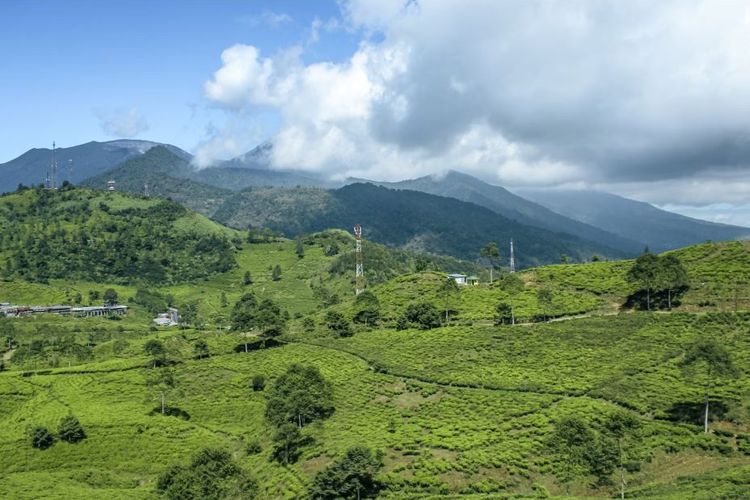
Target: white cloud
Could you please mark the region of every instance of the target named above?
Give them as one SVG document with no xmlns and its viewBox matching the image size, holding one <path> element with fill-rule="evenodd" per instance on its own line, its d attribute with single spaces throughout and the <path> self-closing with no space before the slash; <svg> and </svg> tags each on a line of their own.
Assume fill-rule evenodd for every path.
<svg viewBox="0 0 750 500">
<path fill-rule="evenodd" d="M 341 5 L 347 28 L 364 36 L 357 50 L 346 61 L 302 63 L 299 47 L 274 56 L 262 56 L 254 46 L 236 45 L 222 52 L 222 66 L 204 88 L 210 101 L 235 110 L 269 106 L 281 115 L 281 126 L 273 139 L 275 167 L 322 171 L 334 176 L 359 175 L 382 179 L 404 178 L 456 168 L 511 186 L 569 184 L 606 185 L 668 202 L 680 197 L 678 189 L 649 190 L 647 186 L 694 183 L 715 201 L 748 197 L 750 172 L 750 3 L 738 0 L 720 2 L 676 0 L 619 2 L 614 0 L 524 1 L 475 0 L 462 2 L 387 0 L 350 0 Z M 715 175 L 730 172 L 739 187 L 735 195 L 720 187 L 729 180 Z M 715 189 L 702 181 L 713 175 Z M 322 28 L 321 22 L 312 24 L 313 34 Z"/>
<path fill-rule="evenodd" d="M 94 114 L 98 119 L 101 129 L 107 135 L 119 138 L 131 138 L 135 137 L 149 129 L 149 125 L 145 117 L 143 117 L 137 108 L 94 108 Z"/>
<path fill-rule="evenodd" d="M 265 10 L 258 15 L 245 16 L 240 19 L 243 23 L 253 27 L 261 25 L 265 25 L 272 28 L 276 28 L 284 24 L 293 22 L 293 18 L 289 15 L 285 13 L 280 13 L 269 10 Z"/>
</svg>

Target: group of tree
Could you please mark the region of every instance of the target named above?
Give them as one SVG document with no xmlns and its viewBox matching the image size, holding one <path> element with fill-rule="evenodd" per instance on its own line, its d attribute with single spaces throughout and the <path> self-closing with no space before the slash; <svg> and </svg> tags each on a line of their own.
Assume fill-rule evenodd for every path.
<svg viewBox="0 0 750 500">
<path fill-rule="evenodd" d="M 676 298 L 687 290 L 689 286 L 688 275 L 686 270 L 679 259 L 675 255 L 671 254 L 660 256 L 653 254 L 647 250 L 637 258 L 627 273 L 626 277 L 627 281 L 636 287 L 635 293 L 629 298 L 629 302 L 637 304 L 642 307 L 644 302 L 647 310 L 651 310 L 654 303 L 657 307 L 671 309 Z"/>
<path fill-rule="evenodd" d="M 423 330 L 441 327 L 441 315 L 438 309 L 430 302 L 418 302 L 409 304 L 402 315 L 397 320 L 396 328 L 400 330 L 408 328 L 417 328 Z"/>
<path fill-rule="evenodd" d="M 598 430 L 594 428 L 581 418 L 574 416 L 563 417 L 555 423 L 555 428 L 547 443 L 559 463 L 555 473 L 559 481 L 563 484 L 568 495 L 571 483 L 577 478 L 591 476 L 596 478 L 596 487 L 614 485 L 613 475 L 617 472 L 617 486 L 621 497 L 624 498 L 626 485 L 626 471 L 637 471 L 640 466 L 640 452 L 639 445 L 641 424 L 637 417 L 624 410 L 618 410 L 605 418 L 604 422 Z"/>
<path fill-rule="evenodd" d="M 45 427 L 38 426 L 30 429 L 29 436 L 32 447 L 43 450 L 51 447 L 58 438 L 63 441 L 73 444 L 80 442 L 86 438 L 86 434 L 79 420 L 73 414 L 69 414 L 61 419 L 58 427 L 57 436 L 53 434 Z"/>
<path fill-rule="evenodd" d="M 382 484 L 377 480 L 376 476 L 383 464 L 383 455 L 381 451 L 374 453 L 370 449 L 362 446 L 356 446 L 347 450 L 344 456 L 335 461 L 325 469 L 316 474 L 308 491 L 310 498 L 317 500 L 355 499 L 376 497 L 382 488 Z"/>
<path fill-rule="evenodd" d="M 295 462 L 301 453 L 301 448 L 311 441 L 310 437 L 304 435 L 301 430 L 307 425 L 315 421 L 327 418 L 334 412 L 333 395 L 333 385 L 325 379 L 316 367 L 294 364 L 288 368 L 286 372 L 276 379 L 268 392 L 265 419 L 275 427 L 273 458 L 285 464 Z"/>
<path fill-rule="evenodd" d="M 350 323 L 342 313 L 332 310 L 326 312 L 325 320 L 326 326 L 331 333 L 338 337 L 351 337 L 354 333 Z"/>
<path fill-rule="evenodd" d="M 524 289 L 524 284 L 517 274 L 508 273 L 502 276 L 499 281 L 499 288 L 506 294 L 507 298 L 500 300 L 496 306 L 495 313 L 495 324 L 515 324 L 516 320 L 515 311 L 515 296 Z"/>
<path fill-rule="evenodd" d="M 244 332 L 256 329 L 260 329 L 263 335 L 269 337 L 274 337 L 280 335 L 284 330 L 286 322 L 286 318 L 279 307 L 273 300 L 266 298 L 259 302 L 252 292 L 247 292 L 236 302 L 230 316 L 231 326 L 232 330 Z"/>
<path fill-rule="evenodd" d="M 353 320 L 355 323 L 364 324 L 368 326 L 376 325 L 380 319 L 380 303 L 376 295 L 369 290 L 365 290 L 355 297 L 354 307 L 355 309 Z"/>
<path fill-rule="evenodd" d="M 233 460 L 230 452 L 220 449 L 206 448 L 195 455 L 188 465 L 173 465 L 160 475 L 157 481 L 156 492 L 171 500 L 216 500 L 228 498 L 254 498 L 257 491 L 257 484 L 242 467 Z"/>
</svg>

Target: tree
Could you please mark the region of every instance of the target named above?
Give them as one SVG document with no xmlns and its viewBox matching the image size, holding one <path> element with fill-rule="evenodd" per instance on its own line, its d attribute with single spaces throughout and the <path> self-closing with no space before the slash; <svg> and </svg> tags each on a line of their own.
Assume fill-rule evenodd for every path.
<svg viewBox="0 0 750 500">
<path fill-rule="evenodd" d="M 253 376 L 251 383 L 252 388 L 254 392 L 259 392 L 264 390 L 265 386 L 265 377 L 262 375 L 258 374 L 258 375 Z"/>
<path fill-rule="evenodd" d="M 301 237 L 296 237 L 295 253 L 299 259 L 303 258 L 305 253 L 304 248 L 304 246 Z"/>
<path fill-rule="evenodd" d="M 493 281 L 493 270 L 499 261 L 500 259 L 500 254 L 496 242 L 490 242 L 480 249 L 480 256 L 488 260 L 489 264 L 490 274 L 490 283 L 494 282 Z"/>
<path fill-rule="evenodd" d="M 227 297 L 224 291 L 222 291 L 220 295 L 220 305 L 222 308 L 226 308 L 228 306 L 228 302 Z"/>
<path fill-rule="evenodd" d="M 182 325 L 193 325 L 197 323 L 198 314 L 197 303 L 194 301 L 182 304 L 179 310 L 180 311 L 179 315 Z"/>
<path fill-rule="evenodd" d="M 340 250 L 339 246 L 336 242 L 332 242 L 331 244 L 326 247 L 324 251 L 324 255 L 330 257 L 339 254 Z"/>
<path fill-rule="evenodd" d="M 552 311 L 553 295 L 551 290 L 545 287 L 538 289 L 537 294 L 537 302 L 542 313 L 543 319 L 545 321 L 547 320 L 549 315 L 551 315 Z"/>
<path fill-rule="evenodd" d="M 524 283 L 520 277 L 516 274 L 507 273 L 500 279 L 500 287 L 508 296 L 508 301 L 510 308 L 510 323 L 515 326 L 515 320 L 514 297 L 524 289 Z"/>
<path fill-rule="evenodd" d="M 565 487 L 568 495 L 570 484 L 575 477 L 584 475 L 589 472 L 589 456 L 591 449 L 591 444 L 595 442 L 595 435 L 586 423 L 578 417 L 564 417 L 557 422 L 549 442 L 551 449 L 563 463 L 563 468 L 556 473 L 560 481 Z"/>
<path fill-rule="evenodd" d="M 309 489 L 309 494 L 312 499 L 331 500 L 342 498 L 375 498 L 382 486 L 376 479 L 376 475 L 382 466 L 382 453 L 373 453 L 368 447 L 356 446 L 347 450 L 344 456 L 316 475 Z"/>
<path fill-rule="evenodd" d="M 279 426 L 286 423 L 296 424 L 300 428 L 313 421 L 326 418 L 334 412 L 333 397 L 333 386 L 320 373 L 316 367 L 294 364 L 282 375 L 275 381 L 269 392 L 265 416 L 268 421 L 274 425 Z"/>
<path fill-rule="evenodd" d="M 681 364 L 687 375 L 694 375 L 702 368 L 705 376 L 703 382 L 705 398 L 704 417 L 704 432 L 709 433 L 709 400 L 716 378 L 723 378 L 736 377 L 738 372 L 733 363 L 731 355 L 725 347 L 712 339 L 699 339 L 688 346 Z"/>
<path fill-rule="evenodd" d="M 672 298 L 674 293 L 686 290 L 689 284 L 687 271 L 677 257 L 671 254 L 667 254 L 659 259 L 659 277 L 658 281 L 661 289 L 667 291 L 668 299 L 668 309 L 672 310 Z"/>
<path fill-rule="evenodd" d="M 47 449 L 53 445 L 55 440 L 54 436 L 50 433 L 48 429 L 44 427 L 39 426 L 34 428 L 29 431 L 29 437 L 33 448 L 44 450 Z"/>
<path fill-rule="evenodd" d="M 415 271 L 418 272 L 423 272 L 423 271 L 427 270 L 429 263 L 427 259 L 423 256 L 419 255 L 415 260 Z"/>
<path fill-rule="evenodd" d="M 281 268 L 278 264 L 276 265 L 275 265 L 272 271 L 272 279 L 273 281 L 277 281 L 281 280 L 282 270 L 281 272 Z"/>
<path fill-rule="evenodd" d="M 76 443 L 81 441 L 86 438 L 85 432 L 78 419 L 71 414 L 69 414 L 61 419 L 58 430 L 58 435 L 60 439 L 69 443 Z"/>
<path fill-rule="evenodd" d="M 495 314 L 495 325 L 506 324 L 512 324 L 513 320 L 513 310 L 510 304 L 506 302 L 502 301 L 497 304 Z"/>
<path fill-rule="evenodd" d="M 441 321 L 440 314 L 436 307 L 431 302 L 421 302 L 408 305 L 402 316 L 402 320 L 406 325 L 415 326 L 423 330 L 435 328 L 441 326 Z"/>
<path fill-rule="evenodd" d="M 246 271 L 244 274 L 242 284 L 245 286 L 252 285 L 253 281 L 250 271 Z"/>
<path fill-rule="evenodd" d="M 353 333 L 350 323 L 346 319 L 339 311 L 331 311 L 327 311 L 325 319 L 327 328 L 333 333 L 339 337 L 351 337 Z"/>
<path fill-rule="evenodd" d="M 624 500 L 626 483 L 625 478 L 625 458 L 632 455 L 629 444 L 637 438 L 641 423 L 635 416 L 628 412 L 621 410 L 610 415 L 604 423 L 604 427 L 606 431 L 616 443 L 617 447 L 617 456 L 620 473 L 620 497 Z"/>
<path fill-rule="evenodd" d="M 272 457 L 278 461 L 286 465 L 297 461 L 301 453 L 301 448 L 311 440 L 305 437 L 296 425 L 289 423 L 282 423 L 277 429 L 273 437 L 274 446 Z"/>
<path fill-rule="evenodd" d="M 167 405 L 167 396 L 176 389 L 176 382 L 173 371 L 169 368 L 163 367 L 147 376 L 146 385 L 152 390 L 156 392 L 158 401 L 160 402 L 161 411 L 162 415 L 166 413 Z"/>
<path fill-rule="evenodd" d="M 209 357 L 210 353 L 208 344 L 202 339 L 198 339 L 194 344 L 193 348 L 194 354 L 196 359 L 200 359 L 204 358 Z"/>
<path fill-rule="evenodd" d="M 255 310 L 257 307 L 257 301 L 253 293 L 248 292 L 243 295 L 235 304 L 230 316 L 231 326 L 232 330 L 239 331 L 248 331 L 255 327 Z"/>
<path fill-rule="evenodd" d="M 445 322 L 447 325 L 449 318 L 449 313 L 453 308 L 456 300 L 460 293 L 460 290 L 456 281 L 452 278 L 445 278 L 438 291 L 438 293 L 443 302 L 445 314 Z"/>
<path fill-rule="evenodd" d="M 189 466 L 173 465 L 160 475 L 157 481 L 156 492 L 171 500 L 217 500 L 227 498 L 256 498 L 257 485 L 240 466 L 233 461 L 230 453 L 220 449 L 206 448 L 194 456 Z"/>
<path fill-rule="evenodd" d="M 108 288 L 104 293 L 103 297 L 105 305 L 110 306 L 116 305 L 118 302 L 118 295 L 116 291 L 112 288 Z"/>
<path fill-rule="evenodd" d="M 152 359 L 154 369 L 158 365 L 164 363 L 166 356 L 166 350 L 164 346 L 159 340 L 151 339 L 144 344 L 144 350 Z"/>
<path fill-rule="evenodd" d="M 640 290 L 645 290 L 647 294 L 647 310 L 651 310 L 651 293 L 658 284 L 660 277 L 659 257 L 647 251 L 636 259 L 633 265 L 629 270 L 626 276 L 627 281 L 638 286 Z"/>
<path fill-rule="evenodd" d="M 370 325 L 376 324 L 380 317 L 380 304 L 378 299 L 370 290 L 366 290 L 355 297 L 355 313 L 353 319 L 355 323 Z"/>
</svg>

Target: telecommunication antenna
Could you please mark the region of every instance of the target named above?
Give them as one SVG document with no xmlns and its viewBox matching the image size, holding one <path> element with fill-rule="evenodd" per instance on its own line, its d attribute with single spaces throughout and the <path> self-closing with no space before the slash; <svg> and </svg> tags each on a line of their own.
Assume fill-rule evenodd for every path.
<svg viewBox="0 0 750 500">
<path fill-rule="evenodd" d="M 52 157 L 52 163 L 50 169 L 50 189 L 56 189 L 57 187 L 56 180 L 57 172 L 56 149 L 56 144 L 53 140 Z"/>
<path fill-rule="evenodd" d="M 515 273 L 515 265 L 514 250 L 513 241 L 511 238 L 510 243 L 510 260 L 509 265 L 510 269 L 510 273 Z"/>
<path fill-rule="evenodd" d="M 144 185 L 144 195 L 147 199 L 149 196 L 149 189 L 148 182 L 145 182 Z"/>
<path fill-rule="evenodd" d="M 364 289 L 363 261 L 362 250 L 362 242 L 361 237 L 362 233 L 362 229 L 361 225 L 357 224 L 354 227 L 355 241 L 356 239 L 355 256 L 356 265 L 355 272 L 355 292 L 358 296 Z"/>
</svg>

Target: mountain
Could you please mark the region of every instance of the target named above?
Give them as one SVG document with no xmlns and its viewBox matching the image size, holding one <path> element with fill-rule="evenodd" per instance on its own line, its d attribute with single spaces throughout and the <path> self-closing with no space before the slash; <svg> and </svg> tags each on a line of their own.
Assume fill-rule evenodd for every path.
<svg viewBox="0 0 750 500">
<path fill-rule="evenodd" d="M 465 259 L 476 259 L 480 247 L 492 240 L 500 244 L 503 262 L 507 262 L 506 246 L 512 237 L 516 246 L 516 259 L 520 267 L 560 261 L 563 254 L 575 261 L 589 260 L 595 253 L 607 257 L 618 257 L 624 255 L 621 251 L 571 235 L 522 224 L 502 216 L 484 207 L 454 199 L 410 190 L 395 190 L 371 184 L 356 183 L 332 191 L 315 188 L 250 188 L 230 197 L 214 214 L 214 218 L 233 227 L 266 226 L 290 236 L 333 228 L 349 230 L 356 223 L 363 224 L 365 238 L 396 247 L 447 255 Z"/>
<path fill-rule="evenodd" d="M 651 250 L 659 252 L 703 242 L 708 240 L 717 241 L 744 239 L 750 238 L 750 229 L 742 227 L 716 223 L 695 219 L 659 209 L 647 203 L 636 201 L 608 193 L 586 190 L 518 190 L 519 194 L 565 216 L 639 242 L 643 245 L 649 246 Z"/>
<path fill-rule="evenodd" d="M 149 195 L 173 200 L 208 217 L 234 193 L 227 190 L 189 179 L 194 170 L 188 159 L 175 153 L 169 148 L 160 144 L 140 155 L 127 160 L 115 168 L 84 180 L 81 184 L 88 187 L 102 189 L 106 186 L 108 181 L 115 180 L 116 191 L 145 194 L 147 188 Z"/>
<path fill-rule="evenodd" d="M 138 140 L 115 140 L 106 142 L 91 142 L 67 148 L 56 148 L 55 155 L 58 166 L 57 180 L 59 185 L 66 180 L 76 183 L 111 169 L 122 162 L 146 152 L 160 143 Z M 44 183 L 53 157 L 52 148 L 34 148 L 14 159 L 0 165 L 0 193 L 14 191 L 19 184 L 36 185 Z M 190 154 L 172 145 L 162 145 L 174 154 L 184 159 L 190 159 Z"/>
<path fill-rule="evenodd" d="M 642 250 L 643 244 L 638 240 L 629 239 L 557 213 L 539 204 L 512 193 L 505 188 L 487 183 L 470 175 L 450 170 L 444 177 L 430 176 L 390 183 L 380 181 L 376 184 L 395 189 L 415 190 L 431 194 L 453 198 L 483 206 L 505 217 L 526 225 L 535 226 L 557 232 L 563 232 L 613 248 L 632 255 Z"/>
</svg>

